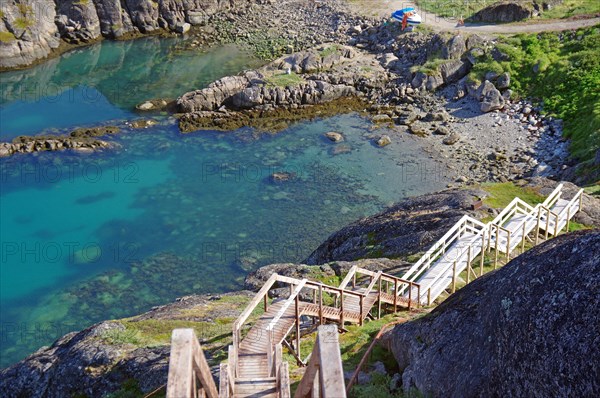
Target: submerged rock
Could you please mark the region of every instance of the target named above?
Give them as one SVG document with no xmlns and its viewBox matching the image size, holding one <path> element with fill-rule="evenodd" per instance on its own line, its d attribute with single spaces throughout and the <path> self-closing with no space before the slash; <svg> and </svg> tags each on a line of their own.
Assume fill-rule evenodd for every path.
<svg viewBox="0 0 600 398">
<path fill-rule="evenodd" d="M 474 281 L 454 294 L 427 316 L 411 323 L 396 326 L 389 336 L 392 350 L 402 373 L 404 391 L 417 390 L 425 396 L 448 397 L 528 396 L 533 397 L 564 396 L 598 396 L 600 392 L 600 345 L 597 340 L 600 326 L 597 310 L 600 306 L 600 231 L 584 231 L 560 236 L 531 249 L 505 266 Z"/>
<path fill-rule="evenodd" d="M 382 147 L 389 145 L 392 142 L 390 137 L 387 135 L 382 135 L 376 142 L 377 146 Z"/>
<path fill-rule="evenodd" d="M 335 142 L 340 142 L 344 140 L 344 136 L 341 133 L 337 132 L 327 132 L 326 134 L 325 132 L 325 137 L 329 139 L 330 141 Z"/>
</svg>

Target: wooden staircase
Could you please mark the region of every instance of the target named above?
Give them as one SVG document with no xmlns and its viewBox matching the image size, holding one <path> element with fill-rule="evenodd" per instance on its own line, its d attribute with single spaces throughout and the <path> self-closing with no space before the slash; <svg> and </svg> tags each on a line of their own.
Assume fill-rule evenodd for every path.
<svg viewBox="0 0 600 398">
<path fill-rule="evenodd" d="M 419 298 L 419 302 L 424 305 L 431 305 L 436 298 L 449 288 L 454 293 L 458 276 L 466 270 L 467 282 L 483 274 L 484 253 L 494 251 L 494 266 L 497 266 L 499 255 L 504 255 L 509 261 L 512 252 L 520 246 L 523 253 L 526 241 L 538 244 L 540 232 L 544 230 L 544 239 L 557 235 L 564 229 L 568 229 L 571 218 L 581 209 L 583 189 L 569 200 L 562 198 L 563 185 L 559 184 L 553 192 L 541 203 L 534 207 L 517 197 L 492 221 L 486 224 L 465 215 L 408 270 L 402 278 L 416 283 L 421 288 L 420 292 L 414 287 L 409 291 L 405 286 L 397 292 L 405 298 L 410 296 Z M 479 275 L 471 264 L 479 255 Z M 530 235 L 535 230 L 535 240 L 530 239 Z"/>
<path fill-rule="evenodd" d="M 201 349 L 192 330 L 174 330 L 167 391 L 167 398 L 182 398 L 202 396 L 215 397 L 290 397 L 288 362 L 283 360 L 282 347 L 287 347 L 301 365 L 309 364 L 295 396 L 345 397 L 342 365 L 337 338 L 338 329 L 343 330 L 346 323 L 362 324 L 367 317 L 380 317 L 384 305 L 396 312 L 399 307 L 414 308 L 424 304 L 429 305 L 449 287 L 454 292 L 458 275 L 466 270 L 467 283 L 478 276 L 473 267 L 474 259 L 479 256 L 479 276 L 483 274 L 484 252 L 495 251 L 495 266 L 500 252 L 509 259 L 512 252 L 520 245 L 523 251 L 526 240 L 533 241 L 529 236 L 535 229 L 535 245 L 543 231 L 545 239 L 559 234 L 564 228 L 568 229 L 571 218 L 581 209 L 583 189 L 569 200 L 562 198 L 562 185 L 559 185 L 545 201 L 534 207 L 516 197 L 492 222 L 486 224 L 465 215 L 408 270 L 402 278 L 380 272 L 375 272 L 353 266 L 338 287 L 304 279 L 299 279 L 273 274 L 247 306 L 233 325 L 233 344 L 228 347 L 228 362 L 220 364 L 220 376 L 218 393 Z M 319 324 L 319 334 L 309 362 L 301 359 L 300 340 L 302 329 L 313 330 Z M 289 297 L 269 301 L 268 292 L 275 286 L 289 286 Z M 263 312 L 250 327 L 244 327 L 253 313 L 262 302 Z M 295 335 L 295 342 L 287 340 L 289 334 Z M 334 340 L 336 345 L 326 344 Z"/>
</svg>

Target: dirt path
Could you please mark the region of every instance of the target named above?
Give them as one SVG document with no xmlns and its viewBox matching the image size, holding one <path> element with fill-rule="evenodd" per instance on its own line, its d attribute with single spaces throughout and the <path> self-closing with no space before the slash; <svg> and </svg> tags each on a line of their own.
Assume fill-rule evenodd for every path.
<svg viewBox="0 0 600 398">
<path fill-rule="evenodd" d="M 555 20 L 537 21 L 533 23 L 530 21 L 507 24 L 467 24 L 461 27 L 457 27 L 456 20 L 446 19 L 425 11 L 419 10 L 421 16 L 424 24 L 437 31 L 455 31 L 474 32 L 492 34 L 501 34 L 532 33 L 546 31 L 557 31 L 573 29 L 592 26 L 600 23 L 600 18 L 594 18 L 578 20 Z M 381 17 L 390 16 L 393 11 L 408 7 L 414 7 L 418 9 L 414 2 L 403 0 L 354 0 L 348 3 L 357 11 L 367 16 L 377 16 Z"/>
</svg>

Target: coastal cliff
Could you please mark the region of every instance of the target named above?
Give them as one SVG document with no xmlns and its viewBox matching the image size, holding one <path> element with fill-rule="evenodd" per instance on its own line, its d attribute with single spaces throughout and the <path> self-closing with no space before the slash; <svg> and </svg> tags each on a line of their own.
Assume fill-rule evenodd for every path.
<svg viewBox="0 0 600 398">
<path fill-rule="evenodd" d="M 126 38 L 162 30 L 184 33 L 193 25 L 203 24 L 208 18 L 216 13 L 236 7 L 245 7 L 251 0 L 187 0 L 183 1 L 167 0 L 152 1 L 148 0 L 133 1 L 103 0 L 37 0 L 3 1 L 0 23 L 0 50 L 3 55 L 0 59 L 0 68 L 10 68 L 26 66 L 46 57 L 63 45 L 89 43 L 104 37 L 113 39 Z"/>
</svg>

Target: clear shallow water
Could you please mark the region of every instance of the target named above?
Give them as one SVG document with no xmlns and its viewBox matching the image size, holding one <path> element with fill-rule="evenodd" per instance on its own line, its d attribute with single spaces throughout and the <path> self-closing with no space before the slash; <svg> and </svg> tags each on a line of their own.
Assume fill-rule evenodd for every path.
<svg viewBox="0 0 600 398">
<path fill-rule="evenodd" d="M 0 350 L 2 366 L 6 366 L 70 331 L 80 329 L 100 320 L 128 316 L 186 294 L 225 291 L 241 287 L 246 272 L 272 262 L 301 261 L 330 234 L 353 220 L 375 212 L 407 195 L 429 192 L 443 186 L 432 161 L 427 160 L 410 137 L 393 136 L 393 144 L 383 149 L 373 146 L 370 122 L 352 114 L 293 125 L 279 135 L 255 134 L 248 129 L 229 133 L 205 132 L 181 135 L 172 121 L 166 118 L 158 125 L 145 130 L 126 130 L 114 138 L 122 149 L 99 154 L 49 153 L 0 160 L 1 181 L 0 212 L 1 219 L 0 308 L 2 335 Z M 81 114 L 57 118 L 58 113 L 47 112 L 44 100 L 28 102 L 29 109 L 39 110 L 39 120 L 17 118 L 18 100 L 6 98 L 3 103 L 3 135 L 5 114 L 15 127 L 5 134 L 21 134 L 36 123 L 55 128 L 62 123 L 81 124 L 79 117 L 97 117 L 96 121 L 133 116 L 128 109 L 144 99 L 164 95 L 167 84 L 179 70 L 179 58 L 173 58 L 172 74 L 167 61 L 157 63 L 157 72 L 147 72 L 153 82 L 139 98 L 115 100 L 108 95 L 104 113 L 89 115 L 84 104 L 74 101 Z M 115 59 L 116 55 L 91 56 L 87 51 L 106 55 L 105 49 L 93 47 L 55 62 L 53 77 L 59 81 L 78 69 L 71 57 L 80 56 L 81 70 L 88 70 L 88 59 Z M 224 72 L 222 50 L 193 59 L 210 78 L 198 73 L 200 85 Z M 36 70 L 50 67 L 46 64 L 28 71 L 10 74 L 11 79 L 19 78 L 22 85 L 34 84 L 41 75 Z M 124 85 L 137 69 L 147 70 L 148 57 L 142 56 L 125 76 L 112 74 Z M 95 74 L 80 73 L 79 78 L 69 77 L 72 87 L 89 87 L 88 79 L 102 80 Z M 323 133 L 333 130 L 344 132 L 347 141 L 336 146 L 323 138 Z M 285 183 L 271 183 L 269 176 L 274 172 L 292 172 L 295 178 Z M 146 42 L 129 42 L 129 53 L 144 53 Z M 159 40 L 163 52 L 169 53 L 169 44 Z M 236 58 L 238 70 L 248 61 Z"/>
<path fill-rule="evenodd" d="M 132 111 L 135 106 L 145 100 L 158 97 L 175 99 L 184 92 L 201 87 L 223 76 L 237 73 L 241 70 L 255 66 L 257 62 L 238 48 L 229 46 L 218 48 L 202 55 L 178 50 L 179 39 L 166 39 L 155 36 L 132 41 L 107 42 L 76 50 L 38 66 L 22 71 L 0 73 L 0 139 L 4 140 L 23 134 L 34 134 L 50 128 L 65 128 L 136 116 Z"/>
</svg>

